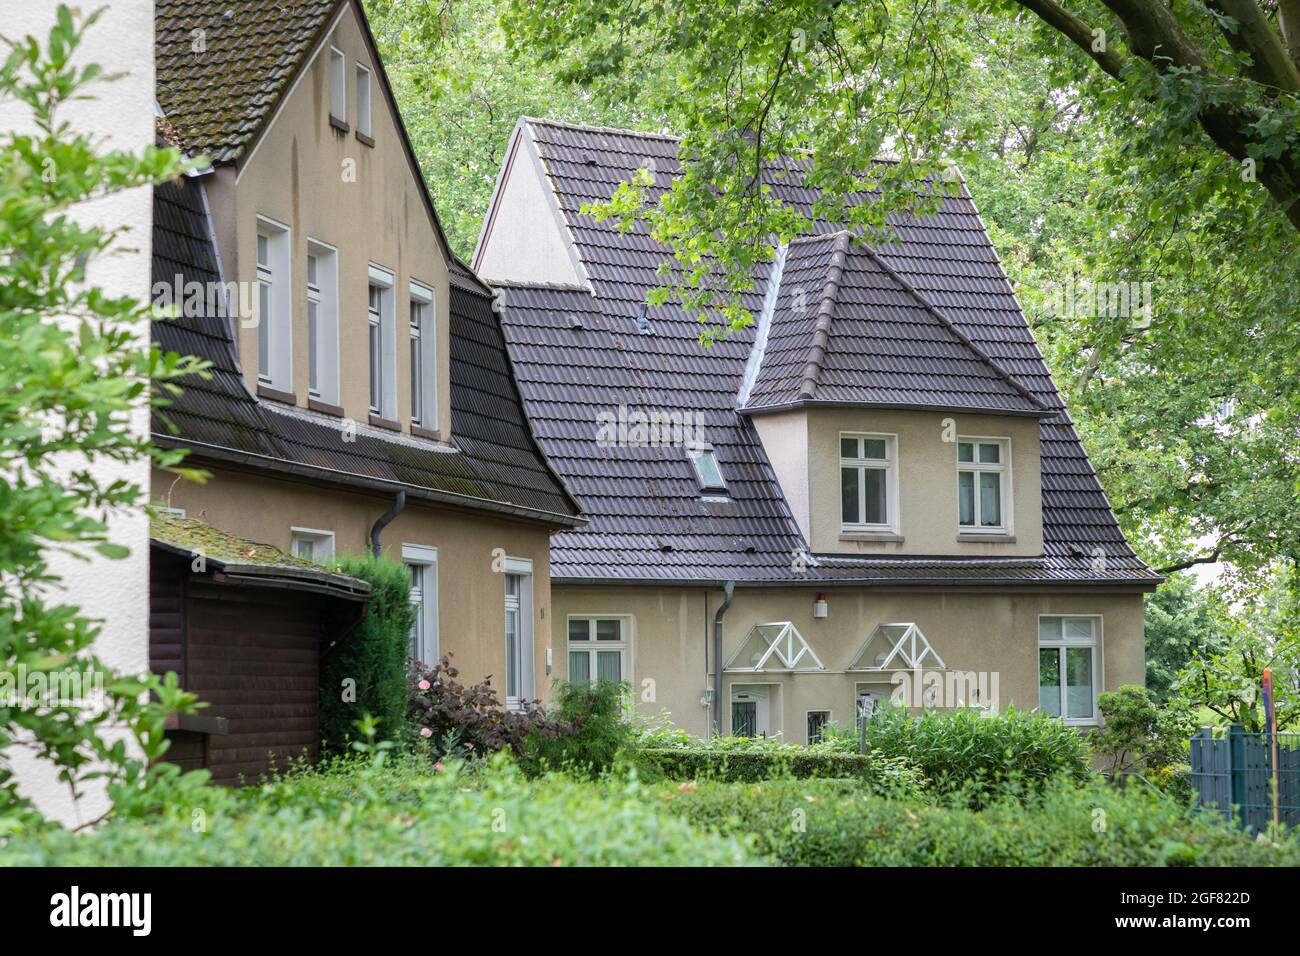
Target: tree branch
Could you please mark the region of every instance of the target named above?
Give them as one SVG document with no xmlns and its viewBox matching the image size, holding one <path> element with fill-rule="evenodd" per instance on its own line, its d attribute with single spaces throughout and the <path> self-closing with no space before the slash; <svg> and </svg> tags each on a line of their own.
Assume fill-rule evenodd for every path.
<svg viewBox="0 0 1300 956">
<path fill-rule="evenodd" d="M 1217 563 L 1221 555 L 1223 545 L 1221 541 L 1209 555 L 1192 558 L 1157 570 L 1158 574 L 1164 575 L 1187 569 L 1197 565 Z"/>
<path fill-rule="evenodd" d="M 1288 92 L 1300 91 L 1300 67 L 1290 59 L 1280 37 L 1265 18 L 1255 0 L 1208 0 L 1208 6 L 1235 20 L 1237 27 L 1235 34 L 1225 29 L 1225 36 L 1234 49 L 1248 53 L 1253 61 L 1248 74 L 1258 83 Z"/>
<path fill-rule="evenodd" d="M 1046 23 L 1071 41 L 1096 62 L 1107 73 L 1118 80 L 1125 61 L 1112 48 L 1109 43 L 1100 44 L 1104 49 L 1097 50 L 1092 26 L 1061 6 L 1054 0 L 1018 0 L 1019 4 L 1037 15 Z"/>
</svg>

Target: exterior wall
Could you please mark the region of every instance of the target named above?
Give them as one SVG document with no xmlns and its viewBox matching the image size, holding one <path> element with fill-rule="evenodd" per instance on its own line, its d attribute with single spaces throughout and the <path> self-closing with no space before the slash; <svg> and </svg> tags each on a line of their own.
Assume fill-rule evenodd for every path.
<svg viewBox="0 0 1300 956">
<path fill-rule="evenodd" d="M 806 743 L 806 710 L 829 710 L 840 724 L 853 720 L 857 683 L 879 684 L 888 692 L 889 675 L 851 673 L 847 670 L 877 623 L 916 622 L 950 670 L 998 672 L 999 706 L 1038 707 L 1038 616 L 1044 614 L 1101 615 L 1101 691 L 1144 681 L 1143 596 L 1136 592 L 999 592 L 848 589 L 825 590 L 830 608 L 826 619 L 813 618 L 814 589 L 738 589 L 724 620 L 724 664 L 738 650 L 754 624 L 791 620 L 824 664 L 826 671 L 796 674 L 725 673 L 723 715 L 729 733 L 731 685 L 767 684 L 780 686 L 780 726 L 786 741 Z M 711 653 L 712 617 L 721 600 L 721 591 L 680 588 L 589 588 L 558 585 L 554 590 L 555 613 L 552 626 L 557 678 L 567 674 L 567 617 L 589 613 L 626 614 L 633 618 L 629 673 L 642 712 L 653 716 L 666 708 L 673 722 L 698 735 L 707 735 L 709 716 L 698 700 L 711 683 L 712 661 L 705 665 L 706 633 Z M 642 700 L 643 681 L 653 680 L 657 699 Z"/>
<path fill-rule="evenodd" d="M 572 260 L 548 192 L 551 188 L 539 172 L 541 162 L 528 140 L 528 132 L 521 127 L 514 137 L 501 176 L 498 195 L 489 212 L 475 257 L 475 269 L 487 282 L 495 280 L 568 284 L 583 284 Z"/>
<path fill-rule="evenodd" d="M 815 408 L 808 410 L 753 416 L 764 446 L 796 518 L 814 553 L 845 553 L 990 556 L 1034 556 L 1042 554 L 1041 470 L 1038 420 L 1018 417 L 856 408 Z M 876 540 L 877 536 L 842 533 L 839 464 L 839 436 L 842 431 L 897 435 L 899 532 L 903 540 Z M 958 520 L 956 442 L 945 441 L 945 420 L 953 419 L 957 436 L 1010 438 L 1011 458 L 1010 488 L 1012 528 L 1008 540 L 990 543 L 958 540 Z"/>
<path fill-rule="evenodd" d="M 500 698 L 504 700 L 505 660 L 504 580 L 498 558 L 502 555 L 532 560 L 533 572 L 534 685 L 539 696 L 549 688 L 544 666 L 551 604 L 549 580 L 549 534 L 545 527 L 469 513 L 431 508 L 410 499 L 404 512 L 383 530 L 384 553 L 399 560 L 403 543 L 436 547 L 440 651 L 452 653 L 463 682 L 476 682 L 490 675 Z M 291 526 L 334 531 L 336 555 L 363 553 L 368 548 L 371 525 L 391 507 L 391 498 L 330 489 L 259 475 L 217 469 L 207 466 L 212 476 L 206 485 L 178 482 L 165 503 L 235 535 L 289 550 L 291 546 Z M 154 489 L 166 489 L 170 483 L 166 474 L 156 472 Z"/>
<path fill-rule="evenodd" d="M 224 168 L 206 181 L 226 281 L 256 282 L 256 217 L 264 216 L 290 227 L 292 243 L 290 274 L 293 321 L 292 378 L 296 405 L 307 406 L 308 378 L 306 259 L 309 238 L 338 248 L 340 403 L 347 418 L 368 420 L 368 267 L 371 263 L 396 273 L 396 324 L 397 422 L 410 430 L 410 353 L 405 301 L 411 280 L 434 289 L 436 302 L 439 433 L 450 435 L 448 264 L 423 198 L 424 186 L 413 171 L 401 139 L 395 105 L 386 97 L 352 5 L 345 5 L 343 17 L 320 48 L 238 170 Z M 345 133 L 330 125 L 329 45 L 339 48 L 346 56 L 347 121 L 354 128 Z M 356 135 L 355 64 L 370 66 L 373 146 L 364 144 Z M 248 387 L 257 390 L 257 328 L 239 328 L 239 352 Z"/>
<path fill-rule="evenodd" d="M 103 147 L 139 152 L 154 142 L 154 31 L 152 2 L 107 4 L 98 22 L 88 30 L 73 62 L 80 67 L 95 62 L 121 77 L 111 82 L 97 82 L 85 90 L 93 99 L 69 101 L 60 107 L 59 117 L 103 143 Z M 130 547 L 130 558 L 112 561 L 87 548 L 85 562 L 55 553 L 50 570 L 64 581 L 58 598 L 105 622 L 94 650 L 108 666 L 126 674 L 147 671 L 148 606 L 142 599 L 148 588 L 148 526 L 142 511 L 110 517 L 108 540 Z M 112 296 L 147 298 L 150 287 L 152 188 L 144 187 L 94 201 L 71 212 L 81 222 L 125 230 L 109 253 L 89 262 L 87 281 Z M 72 825 L 97 818 L 109 805 L 100 781 L 90 781 L 81 800 L 75 804 L 49 763 L 35 759 L 24 748 L 9 748 L 20 789 L 43 813 Z M 14 39 L 33 34 L 44 44 L 56 13 L 53 3 L 5 4 L 3 34 Z M 90 466 L 102 481 L 125 480 L 146 488 L 149 475 L 147 462 L 126 465 L 100 460 Z M 24 105 L 11 98 L 0 101 L 0 123 L 15 130 L 30 127 L 30 113 Z M 148 433 L 149 411 L 142 405 L 130 425 L 141 437 Z M 138 330 L 143 344 L 148 345 L 148 328 Z M 84 467 L 83 463 L 68 461 L 67 468 Z"/>
</svg>

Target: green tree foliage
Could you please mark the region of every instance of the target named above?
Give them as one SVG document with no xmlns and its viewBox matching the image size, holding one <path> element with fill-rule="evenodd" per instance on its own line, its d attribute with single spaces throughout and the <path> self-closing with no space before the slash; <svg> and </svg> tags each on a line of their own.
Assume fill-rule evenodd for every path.
<svg viewBox="0 0 1300 956">
<path fill-rule="evenodd" d="M 1117 690 L 1101 694 L 1097 703 L 1105 722 L 1102 729 L 1094 734 L 1091 741 L 1094 752 L 1101 758 L 1104 770 L 1111 774 L 1149 770 L 1186 762 L 1187 743 L 1194 730 L 1194 720 L 1180 700 L 1174 706 L 1160 707 L 1142 685 L 1124 685 Z"/>
<path fill-rule="evenodd" d="M 1196 652 L 1207 654 L 1216 652 L 1223 644 L 1224 619 L 1230 612 L 1213 588 L 1198 589 L 1189 574 L 1177 574 L 1172 576 L 1155 592 L 1146 598 L 1144 623 L 1146 664 L 1146 688 L 1156 702 L 1163 702 L 1171 696 L 1174 681 Z"/>
<path fill-rule="evenodd" d="M 13 747 L 26 747 L 55 765 L 73 793 L 78 795 L 90 774 L 105 775 L 119 798 L 149 779 L 146 766 L 164 753 L 163 719 L 170 711 L 192 708 L 194 698 L 153 677 L 111 674 L 91 650 L 102 623 L 55 597 L 60 581 L 51 568 L 50 555 L 127 557 L 128 549 L 109 539 L 107 517 L 144 506 L 145 488 L 125 478 L 105 478 L 104 464 L 152 460 L 156 466 L 178 470 L 181 453 L 155 450 L 131 422 L 143 406 L 163 403 L 176 378 L 202 371 L 202 364 L 151 348 L 139 335 L 152 316 L 148 305 L 130 297 L 115 297 L 87 282 L 87 264 L 113 247 L 122 231 L 82 222 L 77 213 L 89 201 L 158 182 L 182 171 L 175 150 L 108 151 L 60 118 L 60 107 L 105 78 L 97 65 L 77 65 L 72 58 L 95 16 L 79 19 L 62 5 L 47 38 L 3 39 L 7 52 L 0 68 L 0 97 L 24 103 L 32 119 L 27 131 L 0 130 L 0 391 L 0 671 L 17 684 L 36 675 L 48 681 L 71 672 L 105 675 L 106 707 L 84 707 L 84 701 L 27 700 L 24 687 L 11 685 L 0 704 L 0 832 L 5 811 L 21 809 L 9 763 Z M 128 725 L 135 748 L 108 729 Z"/>
<path fill-rule="evenodd" d="M 453 251 L 467 261 L 472 255 L 513 127 L 520 116 L 535 115 L 559 120 L 627 127 L 656 119 L 630 97 L 599 99 L 564 81 L 549 62 L 523 51 L 510 49 L 497 23 L 498 3 L 493 0 L 451 0 L 442 4 L 421 0 L 366 0 L 365 6 L 396 95 L 403 106 L 403 117 Z"/>
<path fill-rule="evenodd" d="M 320 733 L 326 749 L 344 753 L 358 737 L 355 723 L 365 714 L 377 721 L 380 736 L 390 741 L 400 738 L 406 713 L 406 655 L 414 614 L 410 599 L 410 572 L 404 564 L 385 558 L 376 558 L 368 554 L 341 557 L 337 564 L 340 572 L 371 583 L 372 590 L 365 614 L 353 630 L 323 650 L 320 672 Z"/>
</svg>

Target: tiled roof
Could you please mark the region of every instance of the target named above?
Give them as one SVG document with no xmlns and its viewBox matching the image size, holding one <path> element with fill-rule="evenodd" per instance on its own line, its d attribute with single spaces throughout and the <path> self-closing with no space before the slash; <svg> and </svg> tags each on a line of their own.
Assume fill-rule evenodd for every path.
<svg viewBox="0 0 1300 956">
<path fill-rule="evenodd" d="M 1041 423 L 1044 556 L 1008 566 L 1003 559 L 824 559 L 803 570 L 796 555 L 804 545 L 752 424 L 735 406 L 756 332 L 753 325 L 705 349 L 698 343 L 699 322 L 671 303 L 648 310 L 652 335 L 637 334 L 637 314 L 647 291 L 663 282 L 656 271 L 668 254 L 641 223 L 628 233 L 580 212 L 583 203 L 605 200 L 640 168 L 654 170 L 659 195 L 679 170 L 674 137 L 527 120 L 522 131 L 535 141 L 591 291 L 516 286 L 506 287 L 503 324 L 525 402 L 541 445 L 582 505 L 589 526 L 553 537 L 552 572 L 555 580 L 736 581 L 798 584 L 839 581 L 1080 583 L 1153 582 L 1157 580 L 1126 544 L 965 187 L 928 218 L 893 217 L 897 242 L 845 250 L 854 267 L 849 281 L 835 291 L 850 303 L 842 350 L 828 349 L 816 389 L 908 392 L 912 401 L 929 389 L 939 405 L 962 394 L 982 394 L 1026 414 L 1025 392 L 1051 413 Z M 691 464 L 680 448 L 608 448 L 598 441 L 599 414 L 617 411 L 620 405 L 647 412 L 665 410 L 698 414 L 727 480 L 730 502 L 702 500 Z M 768 373 L 773 394 L 785 393 L 803 379 L 797 356 L 816 330 L 805 321 L 779 328 Z M 877 334 L 901 362 L 879 381 L 853 375 L 854 349 Z M 836 240 L 808 244 L 790 265 L 814 285 L 828 274 Z M 810 215 L 815 196 L 794 167 L 768 179 L 775 195 Z M 743 302 L 755 316 L 761 312 L 772 264 L 762 264 Z M 926 340 L 926 365 L 905 366 L 911 335 Z M 816 234 L 838 233 L 837 225 L 819 220 Z"/>
<path fill-rule="evenodd" d="M 577 507 L 545 461 L 529 429 L 488 293 L 463 270 L 453 277 L 450 306 L 450 349 L 452 450 L 439 450 L 427 441 L 355 423 L 355 435 L 345 435 L 341 420 L 255 399 L 245 386 L 224 306 L 211 315 L 200 311 L 153 324 L 153 335 L 163 349 L 212 361 L 209 380 L 189 379 L 174 404 L 154 416 L 155 440 L 192 448 L 197 455 L 274 471 L 287 471 L 310 480 L 379 489 L 406 489 L 418 497 L 454 506 L 509 513 L 563 527 L 575 524 Z M 172 284 L 178 274 L 184 282 L 220 282 L 199 180 L 184 179 L 154 188 L 153 281 Z M 180 428 L 175 437 L 167 422 Z"/>
<path fill-rule="evenodd" d="M 866 248 L 842 231 L 797 240 L 789 246 L 773 279 L 779 279 L 770 316 L 766 310 L 758 321 L 769 326 L 756 380 L 744 406 L 747 412 L 803 404 L 828 404 L 946 409 L 1035 416 L 1052 413 L 978 349 Z"/>
<path fill-rule="evenodd" d="M 328 22 L 341 0 L 157 0 L 155 7 L 155 49 L 157 100 L 180 145 L 190 155 L 207 154 L 215 164 L 237 160 L 279 101 L 306 54 Z"/>
</svg>

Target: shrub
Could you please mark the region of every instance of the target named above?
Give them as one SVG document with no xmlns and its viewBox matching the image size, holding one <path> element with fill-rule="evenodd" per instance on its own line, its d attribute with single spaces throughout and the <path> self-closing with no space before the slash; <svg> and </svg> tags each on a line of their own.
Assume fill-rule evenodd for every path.
<svg viewBox="0 0 1300 956">
<path fill-rule="evenodd" d="M 633 781 L 611 789 L 555 776 L 529 782 L 504 754 L 477 766 L 452 761 L 443 772 L 433 773 L 422 758 L 389 753 L 325 760 L 319 768 L 259 788 L 215 792 L 207 807 L 207 831 L 193 832 L 189 803 L 149 820 L 120 820 L 83 835 L 61 829 L 11 840 L 1 856 L 9 865 L 230 866 L 384 865 L 389 866 L 510 865 L 554 866 L 559 865 L 735 866 L 764 862 L 748 853 L 745 839 L 696 830 L 662 808 L 662 802 Z"/>
<path fill-rule="evenodd" d="M 525 703 L 519 711 L 509 711 L 502 706 L 488 680 L 467 688 L 455 680 L 460 673 L 451 663 L 452 655 L 447 654 L 431 669 L 416 661 L 408 661 L 406 684 L 406 718 L 409 731 L 414 738 L 428 740 L 437 756 L 473 755 L 480 756 L 507 749 L 517 756 L 522 755 L 529 739 L 552 740 L 572 732 L 571 727 L 551 719 L 533 703 Z"/>
<path fill-rule="evenodd" d="M 989 718 L 970 708 L 943 712 L 927 711 L 912 717 L 903 708 L 879 708 L 867 724 L 868 748 L 888 757 L 903 757 L 921 770 L 938 792 L 963 792 L 977 804 L 1009 782 L 1032 788 L 1061 773 L 1081 782 L 1088 776 L 1090 760 L 1089 746 L 1081 734 L 1058 720 L 1035 713 L 1009 709 Z"/>
<path fill-rule="evenodd" d="M 785 865 L 840 866 L 1224 866 L 1300 864 L 1300 847 L 1292 836 L 1278 844 L 1259 843 L 1212 813 L 1199 813 L 1141 787 L 1112 787 L 1096 779 L 1082 786 L 1060 777 L 1036 793 L 996 799 L 983 811 L 861 794 L 855 781 L 770 781 L 753 784 L 704 784 L 662 792 L 670 809 L 695 825 L 724 834 L 753 834 L 756 850 Z"/>
<path fill-rule="evenodd" d="M 560 732 L 534 731 L 526 747 L 525 768 L 535 774 L 550 769 L 565 770 L 589 777 L 599 776 L 613 767 L 620 753 L 632 743 L 633 729 L 623 718 L 626 684 L 603 679 L 593 683 L 556 683 L 558 705 L 549 716 Z"/>
<path fill-rule="evenodd" d="M 783 777 L 804 778 L 869 778 L 873 764 L 869 757 L 856 754 L 817 754 L 799 751 L 794 748 L 738 750 L 699 748 L 642 748 L 637 753 L 637 768 L 645 767 L 671 780 L 693 780 L 704 779 L 733 782 L 760 781 Z"/>
<path fill-rule="evenodd" d="M 1102 729 L 1092 735 L 1091 742 L 1094 750 L 1102 759 L 1105 770 L 1113 775 L 1135 770 L 1154 770 L 1187 763 L 1188 741 L 1194 730 L 1194 720 L 1183 703 L 1177 700 L 1161 708 L 1141 685 L 1123 685 L 1116 691 L 1102 693 L 1097 704 L 1105 722 Z"/>
<path fill-rule="evenodd" d="M 345 556 L 338 561 L 339 571 L 370 583 L 373 591 L 364 617 L 351 633 L 323 651 L 320 672 L 320 730 L 325 749 L 342 753 L 356 737 L 354 723 L 362 713 L 369 713 L 379 722 L 380 734 L 392 740 L 400 734 L 406 709 L 405 653 L 414 612 L 409 599 L 410 571 L 399 562 L 367 555 Z"/>
</svg>

